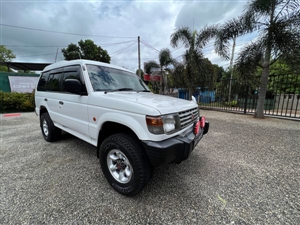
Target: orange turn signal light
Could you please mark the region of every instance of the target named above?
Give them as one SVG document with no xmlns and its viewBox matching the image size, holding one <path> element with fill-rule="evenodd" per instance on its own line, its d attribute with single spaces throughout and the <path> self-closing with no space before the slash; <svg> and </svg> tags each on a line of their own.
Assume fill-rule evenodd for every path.
<svg viewBox="0 0 300 225">
<path fill-rule="evenodd" d="M 163 126 L 163 122 L 161 117 L 159 115 L 158 117 L 146 116 L 146 122 L 148 126 Z"/>
</svg>

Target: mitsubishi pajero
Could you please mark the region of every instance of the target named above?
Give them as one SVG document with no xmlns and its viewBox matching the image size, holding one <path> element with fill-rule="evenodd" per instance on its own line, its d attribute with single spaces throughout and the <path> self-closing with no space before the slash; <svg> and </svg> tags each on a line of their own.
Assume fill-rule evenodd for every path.
<svg viewBox="0 0 300 225">
<path fill-rule="evenodd" d="M 39 117 L 41 130 L 45 140 L 51 142 L 58 139 L 62 130 L 71 134 L 97 147 L 97 152 L 103 173 L 111 186 L 120 193 L 129 196 L 137 194 L 147 183 L 151 178 L 153 167 L 166 164 L 177 163 L 187 159 L 202 137 L 208 132 L 209 124 L 204 117 L 200 117 L 197 103 L 194 98 L 190 101 L 162 95 L 153 94 L 139 77 L 126 69 L 109 64 L 86 60 L 61 61 L 47 66 L 41 73 L 35 94 L 36 113 Z"/>
</svg>

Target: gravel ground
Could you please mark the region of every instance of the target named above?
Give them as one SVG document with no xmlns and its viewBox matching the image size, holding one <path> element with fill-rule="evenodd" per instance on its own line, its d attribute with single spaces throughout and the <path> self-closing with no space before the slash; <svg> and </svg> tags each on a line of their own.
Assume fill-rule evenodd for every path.
<svg viewBox="0 0 300 225">
<path fill-rule="evenodd" d="M 250 116 L 202 110 L 202 115 L 206 115 L 210 122 L 210 131 L 197 146 L 189 159 L 180 164 L 156 168 L 153 178 L 143 191 L 134 198 L 124 197 L 113 190 L 106 181 L 100 169 L 99 161 L 96 156 L 96 148 L 68 134 L 64 134 L 62 140 L 55 143 L 47 143 L 43 138 L 39 127 L 38 118 L 34 113 L 23 113 L 21 117 L 5 118 L 1 116 L 0 185 L 0 224 L 149 224 L 288 224 L 300 224 L 300 122 L 268 118 L 261 120 Z"/>
</svg>

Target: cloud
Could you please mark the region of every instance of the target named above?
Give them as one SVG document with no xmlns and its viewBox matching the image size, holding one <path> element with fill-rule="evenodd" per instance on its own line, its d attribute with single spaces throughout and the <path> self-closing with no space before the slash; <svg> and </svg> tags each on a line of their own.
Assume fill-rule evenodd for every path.
<svg viewBox="0 0 300 225">
<path fill-rule="evenodd" d="M 111 63 L 136 71 L 138 65 L 137 36 L 141 37 L 141 63 L 158 57 L 158 53 L 155 49 L 159 50 L 168 47 L 176 58 L 186 50 L 182 48 L 177 50 L 170 47 L 170 37 L 176 28 L 183 26 L 193 27 L 198 30 L 207 25 L 225 21 L 239 14 L 245 2 L 209 1 L 157 1 L 123 1 L 118 1 L 16 1 L 2 1 L 1 8 L 1 23 L 15 26 L 62 32 L 81 34 L 86 35 L 73 35 L 3 26 L 1 26 L 0 43 L 6 45 L 17 55 L 15 61 L 38 62 L 54 62 L 57 49 L 59 47 L 58 60 L 63 60 L 61 49 L 71 43 L 76 43 L 82 39 L 90 39 L 107 50 L 112 57 Z M 206 55 L 216 62 L 222 63 L 218 56 L 210 54 Z M 20 47 L 22 46 L 37 46 L 35 47 Z M 100 36 L 114 36 L 109 38 Z M 39 46 L 53 46 L 51 47 L 37 47 Z"/>
<path fill-rule="evenodd" d="M 215 1 L 198 1 L 188 2 L 183 6 L 181 10 L 178 14 L 176 22 L 176 27 L 189 26 L 187 27 L 195 28 L 195 30 L 199 30 L 203 28 L 203 27 L 207 25 L 211 25 L 224 22 L 229 19 L 231 19 L 240 13 L 244 6 L 246 2 L 237 1 L 233 1 L 221 0 Z"/>
</svg>

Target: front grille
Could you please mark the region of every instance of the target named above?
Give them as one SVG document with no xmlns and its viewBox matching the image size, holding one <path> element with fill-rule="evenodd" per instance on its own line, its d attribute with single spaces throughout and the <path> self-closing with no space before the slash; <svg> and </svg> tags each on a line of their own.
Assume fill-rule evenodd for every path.
<svg viewBox="0 0 300 225">
<path fill-rule="evenodd" d="M 199 118 L 198 108 L 194 108 L 189 110 L 179 112 L 180 121 L 181 123 L 181 129 L 183 129 L 188 126 L 192 124 L 194 122 L 200 119 Z"/>
</svg>

